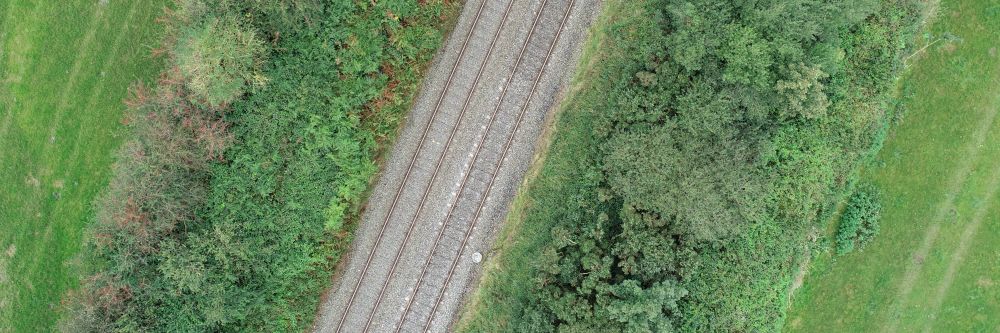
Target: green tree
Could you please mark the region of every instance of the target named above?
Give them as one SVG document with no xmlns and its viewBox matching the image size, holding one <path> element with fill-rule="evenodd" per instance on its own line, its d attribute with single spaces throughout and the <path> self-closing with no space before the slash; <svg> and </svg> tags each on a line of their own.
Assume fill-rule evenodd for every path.
<svg viewBox="0 0 1000 333">
<path fill-rule="evenodd" d="M 178 67 L 185 79 L 186 86 L 193 94 L 194 102 L 208 106 L 215 107 L 227 105 L 248 91 L 248 88 L 265 84 L 267 80 L 260 71 L 266 50 L 262 42 L 253 31 L 243 26 L 235 19 L 227 15 L 222 18 L 210 18 L 195 26 L 186 29 L 177 41 L 174 52 Z"/>
</svg>

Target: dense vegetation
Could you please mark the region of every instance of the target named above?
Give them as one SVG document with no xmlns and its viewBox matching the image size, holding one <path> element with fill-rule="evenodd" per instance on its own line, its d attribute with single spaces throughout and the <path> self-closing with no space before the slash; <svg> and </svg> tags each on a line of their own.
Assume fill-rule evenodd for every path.
<svg viewBox="0 0 1000 333">
<path fill-rule="evenodd" d="M 80 290 L 71 295 L 72 318 L 65 323 L 69 331 L 298 331 L 311 324 L 321 290 L 329 284 L 330 272 L 349 238 L 349 222 L 357 213 L 383 145 L 391 140 L 414 92 L 420 73 L 442 40 L 442 28 L 456 6 L 436 1 L 292 1 L 180 0 L 164 15 L 164 42 L 157 52 L 166 56 L 167 68 L 153 88 L 136 85 L 128 102 L 132 115 L 127 119 L 134 137 L 121 148 L 109 189 L 96 204 L 97 217 L 89 231 L 87 260 L 92 270 Z"/>
<path fill-rule="evenodd" d="M 881 205 L 878 188 L 867 184 L 855 190 L 849 198 L 837 229 L 836 238 L 837 254 L 845 254 L 851 252 L 857 247 L 862 247 L 872 240 L 877 234 L 879 230 L 878 222 L 881 212 Z"/>
<path fill-rule="evenodd" d="M 553 332 L 608 331 L 642 332 L 697 331 L 776 331 L 782 325 L 793 272 L 807 252 L 808 237 L 832 214 L 860 165 L 879 148 L 894 114 L 890 102 L 900 61 L 921 9 L 914 0 L 765 0 L 752 2 L 707 0 L 610 1 L 596 37 L 597 49 L 586 64 L 593 66 L 580 75 L 587 80 L 562 112 L 550 151 L 538 177 L 527 190 L 523 222 L 515 223 L 514 245 L 504 249 L 497 267 L 487 276 L 477 304 L 461 327 L 467 331 Z"/>
</svg>

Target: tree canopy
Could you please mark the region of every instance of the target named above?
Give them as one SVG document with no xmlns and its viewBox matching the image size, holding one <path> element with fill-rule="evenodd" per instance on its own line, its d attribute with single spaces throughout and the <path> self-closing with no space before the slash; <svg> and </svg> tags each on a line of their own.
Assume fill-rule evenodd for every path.
<svg viewBox="0 0 1000 333">
<path fill-rule="evenodd" d="M 568 103 L 539 179 L 529 190 L 530 204 L 524 224 L 545 226 L 552 233 L 542 236 L 519 236 L 534 239 L 539 255 L 531 261 L 531 292 L 510 296 L 510 323 L 503 329 L 516 332 L 593 331 L 650 332 L 691 331 L 775 331 L 781 327 L 790 277 L 800 258 L 809 232 L 829 216 L 857 168 L 878 148 L 894 112 L 886 106 L 907 40 L 915 25 L 919 4 L 906 0 L 765 0 L 743 1 L 691 0 L 612 1 L 609 10 L 619 15 L 605 25 L 595 67 L 587 72 L 588 85 Z"/>
</svg>

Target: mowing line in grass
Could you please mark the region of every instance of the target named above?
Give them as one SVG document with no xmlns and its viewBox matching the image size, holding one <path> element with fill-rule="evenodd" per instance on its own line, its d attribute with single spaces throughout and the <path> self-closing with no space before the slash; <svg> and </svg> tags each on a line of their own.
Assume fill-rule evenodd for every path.
<svg viewBox="0 0 1000 333">
<path fill-rule="evenodd" d="M 966 158 L 962 159 L 946 186 L 945 200 L 939 203 L 935 214 L 928 229 L 924 235 L 921 245 L 914 253 L 907 257 L 909 261 L 902 280 L 899 285 L 897 296 L 888 309 L 888 319 L 883 332 L 896 332 L 900 323 L 902 309 L 906 306 L 910 294 L 923 268 L 920 258 L 926 258 L 938 237 L 943 222 L 948 213 L 955 209 L 955 200 L 958 194 L 980 156 L 981 148 L 988 136 L 998 113 L 999 109 L 990 107 L 979 126 L 974 133 L 973 139 L 964 148 Z"/>
<path fill-rule="evenodd" d="M 60 95 L 60 101 L 58 104 L 56 117 L 53 117 L 50 123 L 54 125 L 48 131 L 50 137 L 55 133 L 60 117 L 61 111 L 68 107 L 70 93 L 73 92 L 80 72 L 83 66 L 82 57 L 77 57 L 72 67 L 65 80 L 65 84 Z M 98 23 L 104 11 L 102 5 L 98 5 L 88 23 L 88 28 L 86 34 L 77 47 L 77 54 L 83 55 L 87 53 L 96 36 L 98 28 Z M 0 146 L 6 146 L 8 137 L 7 133 L 13 117 L 14 109 L 13 105 L 9 105 L 7 114 L 6 114 L 3 125 L 0 125 Z M 29 18 L 37 18 L 42 7 L 40 4 L 36 4 Z M 21 66 L 21 75 L 16 76 L 20 79 L 27 70 L 27 66 Z M 9 9 L 7 20 L 9 23 L 13 11 Z M 42 151 L 48 151 L 50 144 Z M 4 78 L 6 84 L 10 78 Z M 22 42 L 23 40 L 15 38 L 18 42 Z M 9 86 L 6 91 L 10 91 Z M 19 33 L 18 30 L 13 33 Z"/>
<path fill-rule="evenodd" d="M 64 159 L 65 155 L 52 151 L 60 148 L 56 143 L 57 134 L 61 126 L 72 125 L 72 120 L 67 125 L 63 122 L 66 113 L 69 109 L 73 109 L 71 103 L 76 100 L 75 95 L 87 89 L 79 86 L 81 74 L 87 58 L 83 55 L 92 55 L 98 30 L 102 30 L 105 9 L 105 5 L 97 5 L 87 27 L 86 33 L 77 49 L 77 54 L 81 55 L 75 58 L 66 79 L 66 83 L 59 95 L 59 103 L 49 121 L 50 125 L 47 138 L 41 150 L 42 155 L 39 159 L 40 164 L 54 166 L 51 170 L 54 176 L 58 167 L 67 170 L 72 170 L 63 163 L 76 161 L 77 153 L 68 159 Z M 38 244 L 49 244 L 52 240 L 52 224 L 48 224 L 41 240 Z M 76 140 L 74 140 L 74 149 L 80 145 L 80 138 L 88 131 L 81 125 L 76 131 Z M 96 98 L 93 90 L 99 90 L 104 85 L 103 81 L 97 81 L 89 92 L 90 98 Z M 110 62 L 115 56 L 117 52 L 103 52 L 106 56 L 105 63 Z M 60 216 L 57 211 L 65 206 L 59 205 L 51 208 L 52 216 Z M 66 205 L 78 205 L 85 208 L 89 203 L 67 202 Z M 135 10 L 138 1 L 133 1 L 129 8 L 129 13 Z M 124 34 L 124 29 L 117 29 L 119 36 Z M 129 16 L 121 25 L 128 25 Z M 77 112 L 88 112 L 92 109 L 84 109 Z M 61 178 L 65 179 L 69 175 L 65 174 Z M 65 140 L 59 137 L 59 141 Z M 96 124 L 100 126 L 107 124 Z"/>
<path fill-rule="evenodd" d="M 920 38 L 923 44 L 933 44 L 921 51 L 900 83 L 899 101 L 907 111 L 886 142 L 886 146 L 859 176 L 883 189 L 883 206 L 880 235 L 860 252 L 835 256 L 823 246 L 818 247 L 803 289 L 796 293 L 785 330 L 792 332 L 996 332 L 1000 325 L 1000 283 L 1000 246 L 1000 203 L 996 202 L 1000 174 L 1000 53 L 1000 7 L 992 0 L 944 0 L 936 20 Z"/>
<path fill-rule="evenodd" d="M 963 261 L 973 240 L 972 240 L 993 205 L 997 190 L 1000 185 L 1000 167 L 993 170 L 993 174 L 987 188 L 988 192 L 982 197 L 987 202 L 978 208 L 972 220 L 965 228 L 959 241 L 958 247 L 950 257 L 949 263 L 944 277 L 939 285 L 929 312 L 930 318 L 936 318 L 947 293 L 954 282 L 958 268 Z M 933 324 L 933 321 L 927 323 L 924 329 L 925 332 L 930 332 Z"/>
<path fill-rule="evenodd" d="M 76 57 L 66 80 L 66 84 L 61 92 L 59 102 L 56 108 L 56 113 L 52 120 L 52 125 L 49 131 L 49 136 L 53 138 L 67 108 L 69 108 L 71 94 L 76 91 L 76 87 L 80 72 L 83 69 L 84 57 Z M 104 5 L 97 5 L 88 27 L 87 31 L 77 51 L 81 55 L 88 54 L 95 39 L 98 28 L 98 23 L 104 11 Z M 54 145 L 54 140 L 49 140 L 43 151 L 46 152 Z M 131 7 L 135 7 L 136 2 L 133 2 Z M 110 57 L 114 56 L 113 52 Z"/>
<path fill-rule="evenodd" d="M 137 2 L 133 2 L 122 25 L 118 30 L 119 31 L 114 40 L 110 51 L 108 52 L 109 56 L 102 65 L 99 73 L 106 73 L 110 68 L 111 64 L 118 60 L 117 56 L 123 39 L 131 30 L 131 23 L 137 10 Z M 105 84 L 98 84 L 90 94 L 89 98 L 85 105 L 84 111 L 89 111 L 96 108 L 99 97 L 104 93 Z M 81 139 L 84 132 L 79 130 L 74 141 L 74 145 L 73 152 L 69 161 L 76 161 L 79 156 Z"/>
<path fill-rule="evenodd" d="M 136 13 L 139 1 L 133 1 L 130 6 L 125 18 L 117 29 L 118 33 L 113 41 L 99 72 L 100 73 L 107 71 L 109 66 L 117 59 L 120 44 L 129 30 L 130 23 Z M 69 124 L 63 124 L 64 116 L 69 109 L 73 109 L 70 104 L 73 99 L 71 94 L 82 88 L 74 86 L 78 83 L 75 81 L 69 86 L 61 92 L 62 98 L 56 111 L 56 115 L 49 133 L 49 137 L 55 137 L 58 127 Z M 82 120 L 74 138 L 72 152 L 64 163 L 74 163 L 70 166 L 58 161 L 49 161 L 50 165 L 60 165 L 68 170 L 78 167 L 80 163 L 79 158 L 82 139 L 85 134 L 89 134 Z M 96 108 L 96 104 L 107 84 L 97 82 L 89 93 L 89 97 L 85 108 L 73 110 L 79 112 L 91 112 Z M 84 43 L 87 48 L 81 47 L 80 54 L 89 51 L 100 27 L 92 21 Z M 89 206 L 90 202 L 76 202 L 52 207 L 52 216 L 61 216 L 66 209 L 66 205 L 75 205 L 81 208 Z M 74 62 L 71 72 L 70 80 L 76 80 L 83 67 L 84 57 L 78 57 Z M 57 159 L 64 155 L 48 154 L 55 145 L 54 140 L 48 140 L 44 150 L 44 156 L 50 156 Z M 49 224 L 41 244 L 47 244 L 51 241 L 52 235 L 49 231 L 53 225 Z M 108 125 L 106 124 L 95 123 L 94 128 Z M 96 12 L 102 12 L 101 5 Z M 102 15 L 95 14 L 95 18 Z"/>
<path fill-rule="evenodd" d="M 92 48 L 104 17 L 104 6 L 98 4 L 87 24 L 86 32 L 78 44 L 76 54 L 81 56 L 75 57 L 72 65 L 65 78 L 65 83 L 59 93 L 59 101 L 56 105 L 55 114 L 47 119 L 49 125 L 47 133 L 47 138 L 35 157 L 37 165 L 47 167 L 43 169 L 54 175 L 58 164 L 59 153 L 53 153 L 52 150 L 58 147 L 55 139 L 57 131 L 63 123 L 63 116 L 70 107 L 71 96 L 77 92 L 80 74 L 84 67 L 84 59 L 93 52 Z M 52 204 L 41 196 L 36 196 L 22 205 L 29 207 L 29 211 L 43 211 L 42 206 L 52 207 L 44 210 L 54 211 L 59 206 Z M 47 223 L 41 238 L 33 244 L 40 247 L 50 243 L 52 237 L 53 223 Z M 14 137 L 5 135 L 0 139 L 9 140 Z M 4 146 L 9 142 L 1 142 L 0 146 Z M 33 111 L 26 108 L 25 113 Z M 41 173 L 38 178 L 44 178 Z M 41 7 L 36 5 L 36 10 Z M 9 113 L 13 115 L 13 110 Z"/>
<path fill-rule="evenodd" d="M 1000 209 L 1000 205 L 994 204 L 984 218 L 978 233 L 972 236 L 971 244 L 956 272 L 954 281 L 933 319 L 934 323 L 929 323 L 932 332 L 1000 332 L 1000 322 L 997 322 L 997 313 L 996 309 L 1000 308 L 1000 250 L 995 245 L 1000 243 Z"/>
<path fill-rule="evenodd" d="M 20 66 L 18 73 L 14 74 L 8 72 L 2 73 L 8 76 L 0 78 L 5 87 L 0 93 L 0 103 L 4 103 L 7 111 L 0 126 L 0 146 L 5 146 L 3 144 L 6 138 L 9 127 L 13 119 L 13 101 L 9 100 L 10 96 L 11 87 L 14 82 L 20 82 L 27 70 L 27 66 Z M 0 40 L 6 41 L 6 34 L 11 34 L 18 35 L 23 31 L 11 29 L 12 24 L 10 23 L 14 17 L 14 11 L 10 8 L 11 4 L 6 2 L 6 16 L 0 27 Z M 10 45 L 4 45 L 0 54 L 3 58 L 0 64 L 0 69 L 6 69 L 11 62 L 12 54 L 17 54 L 17 51 L 12 51 Z M 33 18 L 37 18 L 41 5 L 36 4 L 31 13 L 25 17 Z M 19 39 L 17 45 L 23 51 L 30 46 L 26 41 Z"/>
<path fill-rule="evenodd" d="M 14 79 L 18 79 L 22 76 L 11 77 L 10 73 L 3 72 L 4 76 L 0 78 L 0 84 L 4 89 L 0 90 L 0 111 L 6 111 L 0 121 L 0 141 L 5 137 L 11 121 L 13 112 L 8 94 L 11 83 Z M 12 10 L 9 9 L 10 3 L 3 3 L 0 8 L 4 16 L 3 21 L 0 21 L 0 42 L 6 41 L 6 35 L 10 32 L 9 23 L 12 17 Z M 10 51 L 6 44 L 0 44 L 0 60 L 0 69 L 6 69 Z"/>
</svg>

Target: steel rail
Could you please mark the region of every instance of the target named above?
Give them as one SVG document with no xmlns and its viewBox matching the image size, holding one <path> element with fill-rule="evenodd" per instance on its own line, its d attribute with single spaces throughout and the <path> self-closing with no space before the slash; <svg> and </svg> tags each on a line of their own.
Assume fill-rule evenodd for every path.
<svg viewBox="0 0 1000 333">
<path fill-rule="evenodd" d="M 524 59 L 525 53 L 532 38 L 537 30 L 539 20 L 549 0 L 544 0 L 535 16 L 528 35 L 523 44 L 519 52 L 518 59 L 513 67 L 504 87 L 499 101 L 496 105 L 492 113 L 490 122 L 483 136 L 477 145 L 477 149 L 474 154 L 468 170 L 463 176 L 462 180 L 454 202 L 450 206 L 445 221 L 449 221 L 453 215 L 455 210 L 458 205 L 458 201 L 464 191 L 472 169 L 481 152 L 490 129 L 492 128 L 493 122 L 507 96 L 509 86 L 513 80 L 513 76 Z M 433 258 L 434 249 L 438 246 L 448 225 L 446 222 L 438 232 L 431 247 L 431 253 L 422 265 L 421 272 L 413 291 L 408 298 L 406 306 L 404 308 L 402 318 L 399 319 L 400 324 L 396 327 L 396 332 L 400 331 L 407 315 L 410 311 L 423 281 L 426 277 L 430 262 Z M 569 8 L 567 14 L 557 30 L 556 38 L 546 55 L 546 60 L 535 79 L 531 89 L 529 91 L 529 101 L 534 94 L 541 76 L 551 57 L 551 52 L 566 22 L 565 18 L 568 17 Z M 434 316 L 433 309 L 425 325 L 424 330 L 426 331 Z M 514 129 L 512 133 L 516 131 L 522 117 L 519 117 Z M 463 248 L 468 239 L 463 240 Z M 490 183 L 491 184 L 496 180 L 494 176 Z"/>
<path fill-rule="evenodd" d="M 487 54 L 480 64 L 476 77 L 471 86 L 472 88 L 464 100 L 461 111 L 455 124 L 452 128 L 441 154 L 439 155 L 431 175 L 431 179 L 421 195 L 417 210 L 410 221 L 406 231 L 404 239 L 395 256 L 386 279 L 382 286 L 375 300 L 375 305 L 367 319 L 362 332 L 368 332 L 381 303 L 383 297 L 405 249 L 410 240 L 416 225 L 416 221 L 422 212 L 425 206 L 424 204 L 434 184 L 438 177 L 439 170 L 443 163 L 445 155 L 454 141 L 454 137 L 471 103 L 471 100 L 478 85 L 487 63 L 493 53 L 495 45 L 498 40 L 501 33 L 506 25 L 510 10 L 515 0 L 510 0 L 504 11 L 499 27 L 491 40 Z M 490 121 L 491 123 L 495 120 L 491 117 Z"/>
<path fill-rule="evenodd" d="M 389 211 L 379 230 L 375 243 L 370 253 L 367 258 L 361 274 L 352 290 L 351 295 L 341 317 L 338 322 L 336 332 L 342 331 L 343 326 L 356 299 L 360 286 L 369 270 L 373 258 L 384 236 L 387 225 L 396 207 L 418 157 L 419 153 L 426 142 L 426 138 L 431 126 L 439 113 L 443 101 L 445 96 L 451 89 L 453 82 L 454 76 L 465 53 L 472 36 L 480 22 L 480 18 L 488 0 L 482 0 L 474 18 L 472 26 L 466 35 L 459 53 L 446 80 L 446 84 L 436 101 L 431 116 L 429 117 L 421 134 L 418 145 L 411 158 L 403 177 L 391 203 Z"/>
<path fill-rule="evenodd" d="M 510 132 L 502 149 L 502 153 L 490 177 L 490 181 L 485 190 L 469 227 L 466 232 L 460 245 L 458 254 L 453 260 L 445 281 L 442 286 L 437 295 L 430 313 L 430 317 L 425 324 L 423 330 L 426 332 L 433 321 L 438 308 L 442 302 L 442 298 L 444 293 L 451 281 L 457 267 L 480 217 L 488 196 L 494 185 L 501 167 L 510 150 L 514 138 L 517 131 L 521 125 L 528 106 L 537 91 L 537 87 L 547 68 L 551 60 L 551 55 L 559 41 L 563 30 L 574 7 L 576 0 L 571 0 L 569 5 L 564 14 L 553 41 L 546 54 L 545 61 L 534 80 L 533 84 L 528 97 L 522 105 L 514 128 Z M 471 174 L 471 169 L 475 161 L 470 166 L 469 174 Z"/>
</svg>

